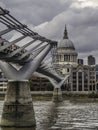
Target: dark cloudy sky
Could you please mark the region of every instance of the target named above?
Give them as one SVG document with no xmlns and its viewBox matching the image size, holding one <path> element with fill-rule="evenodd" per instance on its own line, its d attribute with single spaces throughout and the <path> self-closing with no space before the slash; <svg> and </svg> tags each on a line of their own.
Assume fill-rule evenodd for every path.
<svg viewBox="0 0 98 130">
<path fill-rule="evenodd" d="M 98 0 L 0 0 L 0 6 L 9 10 L 10 10 L 11 14 L 15 17 L 22 22 L 26 24 L 35 31 L 37 31 L 39 34 L 44 36 L 48 38 L 60 41 L 62 39 L 63 35 L 64 27 L 66 23 L 67 27 L 69 35 L 70 40 L 72 40 L 74 44 L 79 55 L 79 58 L 84 58 L 86 61 L 87 56 L 91 54 L 95 56 L 97 60 L 97 64 L 98 62 L 98 15 Z"/>
</svg>

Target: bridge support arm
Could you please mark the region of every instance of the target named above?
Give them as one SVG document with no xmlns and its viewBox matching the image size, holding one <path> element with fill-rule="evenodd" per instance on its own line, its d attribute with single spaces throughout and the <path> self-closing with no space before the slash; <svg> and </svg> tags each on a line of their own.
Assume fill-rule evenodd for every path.
<svg viewBox="0 0 98 130">
<path fill-rule="evenodd" d="M 69 76 L 68 74 L 63 80 L 60 81 L 60 82 L 57 82 L 55 79 L 53 79 L 53 77 L 51 78 L 51 74 L 49 78 L 49 75 L 48 76 L 45 76 L 46 75 L 46 73 L 43 74 L 43 72 L 41 73 L 43 78 L 43 77 L 47 79 L 50 81 L 54 88 L 54 90 L 53 90 L 53 99 L 52 100 L 53 100 L 53 102 L 61 102 L 63 99 L 62 99 L 62 91 L 61 91 L 61 87 L 64 84 L 64 82 L 66 82 Z M 41 77 L 39 74 L 37 74 L 38 76 Z M 44 74 L 45 74 L 45 75 Z"/>
<path fill-rule="evenodd" d="M 53 73 L 49 71 L 44 69 L 45 68 L 40 68 L 40 66 L 37 70 L 38 73 L 41 73 L 54 79 L 58 82 L 59 82 L 63 79 L 57 75 L 56 75 Z"/>
<path fill-rule="evenodd" d="M 20 76 L 21 74 L 20 80 L 21 78 L 24 79 L 30 79 L 32 75 L 34 72 L 35 70 L 36 72 L 36 70 L 41 63 L 42 61 L 49 52 L 51 48 L 50 44 L 49 46 L 48 44 L 47 46 L 42 52 L 38 54 L 39 55 L 35 57 L 31 62 L 27 63 L 20 69 L 19 74 Z"/>
<path fill-rule="evenodd" d="M 0 60 L 0 68 L 5 75 L 9 80 L 16 80 L 18 72 L 12 65 L 6 62 Z"/>
</svg>

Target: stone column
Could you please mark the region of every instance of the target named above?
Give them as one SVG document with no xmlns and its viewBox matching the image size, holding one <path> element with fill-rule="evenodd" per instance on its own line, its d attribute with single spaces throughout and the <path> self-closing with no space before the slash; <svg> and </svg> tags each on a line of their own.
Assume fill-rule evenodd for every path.
<svg viewBox="0 0 98 130">
<path fill-rule="evenodd" d="M 54 88 L 53 95 L 53 102 L 61 102 L 62 100 L 62 93 L 61 88 Z"/>
<path fill-rule="evenodd" d="M 73 73 L 71 72 L 70 81 L 71 79 L 70 83 L 71 87 L 71 93 L 73 90 Z"/>
<path fill-rule="evenodd" d="M 82 91 L 84 91 L 84 70 L 82 73 Z"/>
<path fill-rule="evenodd" d="M 79 89 L 78 79 L 79 81 L 78 76 L 78 72 L 77 70 L 76 76 L 77 82 L 76 80 L 77 83 L 76 90 L 78 93 Z"/>
<path fill-rule="evenodd" d="M 90 92 L 90 72 L 88 68 L 88 92 Z"/>
<path fill-rule="evenodd" d="M 30 91 L 29 82 L 27 81 L 9 81 L 8 84 L 7 92 L 5 98 L 3 109 L 1 120 L 1 124 L 0 125 L 4 127 L 6 126 L 11 127 L 27 127 L 34 126 L 36 125 L 35 116 L 34 112 L 32 99 Z"/>
</svg>

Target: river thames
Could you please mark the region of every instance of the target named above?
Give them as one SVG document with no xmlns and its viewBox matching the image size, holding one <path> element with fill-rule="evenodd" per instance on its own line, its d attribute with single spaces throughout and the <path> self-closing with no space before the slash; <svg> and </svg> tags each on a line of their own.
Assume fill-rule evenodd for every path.
<svg viewBox="0 0 98 130">
<path fill-rule="evenodd" d="M 98 130 L 98 103 L 89 103 L 71 102 L 68 100 L 64 100 L 63 102 L 59 103 L 54 103 L 51 101 L 35 101 L 33 102 L 34 108 L 36 119 L 36 128 L 0 128 L 0 130 Z M 1 117 L 2 109 L 3 105 L 3 101 L 0 101 L 0 119 Z"/>
</svg>

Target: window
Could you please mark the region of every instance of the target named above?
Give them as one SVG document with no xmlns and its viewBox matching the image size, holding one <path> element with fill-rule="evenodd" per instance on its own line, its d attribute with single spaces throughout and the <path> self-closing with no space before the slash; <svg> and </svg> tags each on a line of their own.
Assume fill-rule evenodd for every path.
<svg viewBox="0 0 98 130">
<path fill-rule="evenodd" d="M 73 91 L 76 91 L 76 85 L 73 85 Z"/>
<path fill-rule="evenodd" d="M 69 72 L 69 68 L 67 68 L 67 72 Z"/>
<path fill-rule="evenodd" d="M 82 85 L 79 85 L 79 91 L 82 91 Z"/>
<path fill-rule="evenodd" d="M 76 72 L 73 72 L 73 79 L 76 79 Z"/>
<path fill-rule="evenodd" d="M 84 85 L 84 91 L 88 91 L 88 85 Z"/>
<path fill-rule="evenodd" d="M 82 72 L 78 72 L 78 78 L 82 79 Z"/>
</svg>

